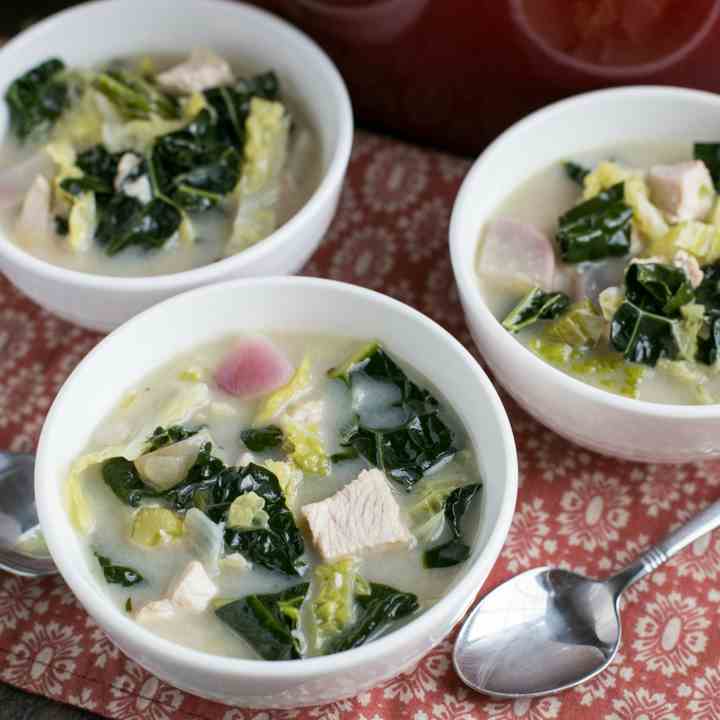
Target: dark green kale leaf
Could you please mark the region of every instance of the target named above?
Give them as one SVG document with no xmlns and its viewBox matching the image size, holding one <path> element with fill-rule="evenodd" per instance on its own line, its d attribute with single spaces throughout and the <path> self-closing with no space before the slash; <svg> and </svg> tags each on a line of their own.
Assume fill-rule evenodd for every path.
<svg viewBox="0 0 720 720">
<path fill-rule="evenodd" d="M 47 133 L 59 118 L 67 104 L 68 98 L 68 86 L 58 76 L 66 67 L 60 59 L 49 59 L 13 81 L 6 93 L 5 98 L 8 105 L 11 129 L 21 142 L 33 137 L 38 137 Z"/>
<path fill-rule="evenodd" d="M 238 149 L 232 145 L 228 145 L 208 109 L 204 109 L 185 128 L 162 136 L 155 141 L 149 162 L 150 176 L 155 193 L 167 199 L 178 207 L 188 211 L 205 211 L 218 204 L 224 196 L 233 191 L 240 177 L 242 157 Z"/>
<path fill-rule="evenodd" d="M 72 177 L 64 179 L 60 184 L 61 188 L 71 194 L 77 196 L 85 192 L 94 192 L 98 203 L 102 206 L 107 203 L 114 191 L 114 181 L 118 170 L 119 155 L 110 154 L 103 145 L 99 144 L 84 151 L 77 156 L 76 164 L 84 174 L 79 178 Z"/>
<path fill-rule="evenodd" d="M 703 162 L 706 166 L 711 176 L 716 190 L 720 191 L 720 143 L 714 142 L 696 142 L 694 145 L 694 158 Z"/>
<path fill-rule="evenodd" d="M 149 119 L 153 114 L 166 119 L 176 119 L 179 115 L 179 107 L 177 101 L 171 96 L 161 91 L 156 85 L 140 75 L 124 70 L 117 69 L 101 73 L 93 81 L 93 86 L 109 100 L 126 120 L 139 119 Z"/>
<path fill-rule="evenodd" d="M 584 178 L 590 173 L 590 169 L 574 162 L 568 161 L 563 163 L 563 167 L 566 175 L 572 181 L 581 186 L 583 185 Z"/>
<path fill-rule="evenodd" d="M 199 429 L 193 428 L 189 428 L 177 425 L 166 427 L 158 426 L 148 438 L 146 442 L 146 448 L 145 453 L 152 452 L 165 446 L 173 444 L 189 438 L 197 433 Z"/>
<path fill-rule="evenodd" d="M 332 463 L 338 463 L 356 459 L 359 457 L 358 451 L 351 447 L 339 452 L 335 453 L 331 455 L 330 459 Z"/>
<path fill-rule="evenodd" d="M 178 229 L 182 220 L 181 212 L 172 205 L 159 198 L 154 198 L 147 205 L 134 198 L 121 193 L 115 193 L 102 210 L 95 236 L 96 241 L 105 247 L 106 254 L 112 256 L 131 246 L 137 246 L 145 250 L 161 248 L 169 238 L 173 236 Z"/>
<path fill-rule="evenodd" d="M 429 391 L 414 384 L 378 344 L 372 353 L 344 371 L 342 379 L 347 377 L 352 388 L 365 377 L 388 386 L 399 398 L 386 408 L 392 412 L 392 423 L 382 427 L 365 424 L 360 413 L 353 425 L 346 431 L 342 442 L 343 446 L 352 448 L 372 465 L 383 470 L 388 477 L 401 484 L 408 491 L 433 467 L 441 461 L 454 455 L 456 451 L 452 432 L 439 416 L 439 404 Z"/>
<path fill-rule="evenodd" d="M 686 274 L 679 268 L 669 265 L 652 262 L 637 262 L 629 265 L 625 274 L 626 299 L 645 311 L 661 315 L 665 317 L 678 317 L 682 306 L 693 301 L 695 293 L 687 278 Z"/>
<path fill-rule="evenodd" d="M 300 616 L 300 609 L 309 589 L 309 583 L 300 583 L 279 593 L 258 595 L 250 595 L 222 606 L 215 611 L 218 618 L 247 641 L 261 657 L 267 660 L 281 660 L 300 659 L 301 653 L 298 638 L 292 633 L 297 630 Z"/>
<path fill-rule="evenodd" d="M 695 301 L 705 307 L 705 325 L 698 338 L 698 347 L 697 360 L 708 365 L 714 365 L 720 356 L 720 264 L 703 266 L 703 280 L 695 292 Z"/>
<path fill-rule="evenodd" d="M 66 236 L 69 232 L 69 223 L 68 219 L 60 215 L 55 215 L 54 218 L 55 225 L 55 229 L 56 233 L 60 236 Z"/>
<path fill-rule="evenodd" d="M 568 263 L 601 260 L 609 257 L 626 255 L 630 250 L 632 210 L 624 201 L 624 183 L 621 182 L 574 207 L 559 218 L 556 239 L 562 260 Z"/>
<path fill-rule="evenodd" d="M 273 424 L 262 428 L 251 428 L 241 431 L 240 436 L 242 441 L 248 449 L 254 452 L 260 452 L 281 446 L 283 442 L 284 436 L 282 430 Z"/>
<path fill-rule="evenodd" d="M 554 319 L 563 313 L 570 306 L 570 298 L 562 292 L 546 292 L 538 287 L 534 287 L 528 292 L 503 320 L 502 324 L 508 331 L 515 333 L 539 320 L 549 320 Z"/>
<path fill-rule="evenodd" d="M 304 544 L 302 536 L 288 507 L 276 476 L 267 469 L 252 463 L 241 469 L 227 469 L 224 478 L 233 488 L 234 499 L 239 495 L 252 491 L 265 500 L 264 510 L 269 514 L 268 528 L 251 530 L 225 529 L 225 543 L 231 550 L 239 552 L 248 559 L 269 569 L 278 571 L 290 575 L 298 575 L 303 564 L 300 559 L 304 552 Z"/>
<path fill-rule="evenodd" d="M 139 506 L 143 498 L 157 497 L 157 493 L 146 485 L 142 480 L 133 462 L 123 457 L 115 457 L 107 460 L 102 464 L 102 472 L 103 480 L 117 497 L 124 503 L 133 507 Z"/>
<path fill-rule="evenodd" d="M 231 504 L 239 496 L 252 491 L 265 500 L 264 510 L 269 514 L 268 527 L 254 530 L 226 529 L 225 544 L 233 551 L 239 552 L 248 559 L 262 566 L 290 575 L 298 575 L 301 564 L 299 560 L 304 552 L 303 538 L 288 507 L 276 476 L 264 467 L 251 463 L 241 468 L 226 467 L 220 459 L 212 456 L 209 442 L 199 453 L 185 480 L 165 493 L 163 497 L 177 510 L 182 512 L 196 506 L 217 523 L 225 519 Z"/>
<path fill-rule="evenodd" d="M 357 647 L 377 637 L 386 630 L 396 620 L 415 612 L 419 606 L 416 595 L 400 591 L 386 585 L 375 583 L 370 583 L 370 595 L 357 595 L 357 619 L 352 625 L 329 642 L 327 648 L 327 654 L 337 653 Z"/>
<path fill-rule="evenodd" d="M 447 542 L 428 550 L 424 554 L 424 566 L 430 568 L 448 567 L 461 563 L 469 557 L 470 547 L 462 541 L 461 521 L 470 504 L 481 488 L 481 484 L 478 483 L 457 488 L 449 495 L 445 503 L 444 511 L 448 526 L 452 534 L 452 538 Z"/>
<path fill-rule="evenodd" d="M 241 80 L 233 86 L 226 86 L 210 89 L 204 92 L 205 99 L 214 112 L 215 116 L 215 125 L 221 142 L 234 145 L 238 149 L 243 149 L 245 138 L 245 122 L 249 113 L 251 97 L 256 96 L 269 100 L 275 100 L 279 93 L 279 84 L 275 73 L 271 71 L 251 78 Z"/>
<path fill-rule="evenodd" d="M 119 584 L 125 587 L 133 586 L 144 581 L 143 576 L 138 572 L 132 568 L 113 564 L 110 559 L 95 552 L 95 555 L 103 571 L 106 582 L 113 584 Z"/>
<path fill-rule="evenodd" d="M 677 320 L 645 311 L 627 300 L 620 305 L 611 322 L 610 342 L 613 348 L 624 355 L 625 359 L 632 362 L 655 366 L 660 358 L 676 359 L 679 349 L 676 337 Z"/>
<path fill-rule="evenodd" d="M 610 338 L 613 348 L 622 353 L 627 360 L 652 366 L 661 358 L 675 359 L 679 353 L 678 336 L 680 309 L 695 299 L 695 293 L 682 269 L 657 263 L 631 263 L 625 274 L 625 299 L 616 312 L 612 320 Z"/>
</svg>

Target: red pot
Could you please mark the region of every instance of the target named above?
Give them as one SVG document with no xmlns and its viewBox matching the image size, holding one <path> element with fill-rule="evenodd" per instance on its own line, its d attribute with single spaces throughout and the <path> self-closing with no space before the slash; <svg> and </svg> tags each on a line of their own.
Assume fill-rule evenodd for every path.
<svg viewBox="0 0 720 720">
<path fill-rule="evenodd" d="M 564 96 L 600 87 L 631 84 L 669 84 L 720 90 L 720 66 L 712 46 L 719 41 L 720 0 L 254 0 L 280 14 L 312 35 L 331 54 L 348 83 L 359 124 L 460 152 L 476 153 L 504 128 L 533 109 Z"/>
</svg>

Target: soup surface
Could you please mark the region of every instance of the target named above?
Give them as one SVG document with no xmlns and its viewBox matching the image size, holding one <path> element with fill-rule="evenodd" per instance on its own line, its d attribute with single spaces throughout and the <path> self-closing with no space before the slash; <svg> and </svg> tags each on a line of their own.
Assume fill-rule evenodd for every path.
<svg viewBox="0 0 720 720">
<path fill-rule="evenodd" d="M 480 511 L 480 478 L 461 425 L 440 394 L 403 363 L 401 368 L 378 346 L 342 338 L 283 335 L 228 338 L 197 349 L 151 374 L 127 395 L 95 433 L 85 454 L 75 462 L 67 483 L 67 509 L 83 541 L 87 561 L 109 601 L 164 638 L 212 653 L 244 658 L 288 659 L 336 652 L 355 647 L 402 624 L 437 601 L 458 575 L 477 531 Z"/>
<path fill-rule="evenodd" d="M 717 143 L 695 144 L 674 141 L 634 144 L 597 150 L 545 169 L 527 180 L 499 205 L 496 216 L 483 230 L 477 254 L 477 270 L 481 291 L 492 313 L 524 346 L 571 376 L 608 391 L 648 401 L 678 404 L 714 403 L 720 399 L 720 375 L 717 362 L 720 308 L 720 210 L 714 184 L 718 180 Z"/>
<path fill-rule="evenodd" d="M 237 253 L 267 237 L 305 204 L 320 182 L 322 161 L 318 141 L 300 106 L 292 100 L 272 71 L 254 75 L 231 67 L 226 60 L 207 50 L 196 50 L 186 59 L 151 58 L 116 60 L 97 70 L 66 68 L 61 60 L 50 59 L 17 79 L 5 95 L 10 124 L 0 151 L 0 223 L 7 236 L 28 252 L 55 265 L 84 272 L 118 276 L 144 276 L 179 272 L 208 264 Z"/>
</svg>

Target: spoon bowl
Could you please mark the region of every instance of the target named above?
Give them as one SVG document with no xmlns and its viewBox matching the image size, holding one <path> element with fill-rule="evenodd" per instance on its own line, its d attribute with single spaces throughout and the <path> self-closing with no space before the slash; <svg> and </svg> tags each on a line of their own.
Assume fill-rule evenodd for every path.
<svg viewBox="0 0 720 720">
<path fill-rule="evenodd" d="M 712 504 L 656 545 L 651 547 L 633 563 L 605 581 L 594 580 L 562 569 L 542 567 L 525 572 L 505 582 L 483 598 L 463 625 L 455 643 L 453 659 L 458 676 L 469 686 L 491 696 L 509 698 L 529 698 L 566 690 L 590 679 L 605 669 L 616 655 L 621 639 L 620 598 L 626 588 L 655 569 L 692 542 L 720 525 L 720 500 Z"/>
<path fill-rule="evenodd" d="M 19 549 L 17 545 L 22 536 L 36 528 L 38 524 L 33 482 L 35 459 L 33 455 L 0 452 L 0 569 L 22 576 L 32 577 L 57 573 L 56 569 L 51 557 L 30 554 Z"/>
<path fill-rule="evenodd" d="M 621 628 L 618 607 L 619 595 L 610 584 L 590 579 L 568 571 L 543 567 L 530 570 L 499 586 L 484 598 L 469 622 L 464 625 L 458 638 L 454 657 L 455 667 L 463 682 L 497 697 L 519 697 L 543 695 L 577 685 L 579 675 L 584 681 L 601 672 L 614 658 L 620 644 Z"/>
</svg>

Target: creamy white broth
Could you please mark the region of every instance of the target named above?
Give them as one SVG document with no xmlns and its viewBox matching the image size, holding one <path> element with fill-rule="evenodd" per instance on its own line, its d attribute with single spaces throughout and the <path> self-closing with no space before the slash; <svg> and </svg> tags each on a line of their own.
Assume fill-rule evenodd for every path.
<svg viewBox="0 0 720 720">
<path fill-rule="evenodd" d="M 559 217 L 579 202 L 580 191 L 577 184 L 566 176 L 561 161 L 533 175 L 504 199 L 498 206 L 493 216 L 513 219 L 532 224 L 554 239 Z M 649 141 L 597 149 L 575 155 L 568 159 L 590 168 L 605 160 L 610 160 L 624 166 L 646 170 L 654 165 L 682 162 L 693 158 L 693 143 L 676 141 Z M 663 369 L 647 367 L 638 388 L 638 399 L 654 402 L 677 404 L 699 404 L 693 387 L 672 377 Z M 476 255 L 478 284 L 488 308 L 500 322 L 504 319 L 524 294 L 523 290 L 508 287 L 482 274 L 479 263 L 484 231 L 483 227 Z M 577 379 L 611 392 L 617 387 L 620 373 L 604 376 L 601 381 L 585 373 Z M 708 379 L 704 386 L 713 398 L 720 399 L 720 377 L 714 369 L 700 366 L 701 370 Z M 526 346 L 542 334 L 543 323 L 537 323 L 516 333 L 515 338 Z M 597 351 L 597 356 L 610 357 L 609 352 Z M 559 368 L 570 375 L 574 373 Z M 623 261 L 630 261 L 628 255 Z"/>
<path fill-rule="evenodd" d="M 97 520 L 92 534 L 83 538 L 86 560 L 100 588 L 117 607 L 124 611 L 129 597 L 135 612 L 145 603 L 165 597 L 170 584 L 194 558 L 182 539 L 156 548 L 142 547 L 129 539 L 134 509 L 122 503 L 102 480 L 101 465 L 94 465 L 82 475 L 83 491 Z M 211 373 L 238 338 L 229 338 L 195 350 L 150 375 L 124 399 L 96 431 L 86 451 L 93 452 L 113 444 L 125 444 L 171 394 L 189 381 L 177 379 L 186 368 L 205 368 L 208 372 L 205 380 L 211 387 L 211 405 L 192 416 L 186 425 L 205 425 L 218 448 L 213 451 L 229 465 L 235 465 L 246 449 L 240 440 L 240 432 L 251 425 L 259 400 L 239 400 L 214 386 Z M 231 601 L 251 594 L 277 592 L 306 580 L 312 584 L 302 612 L 304 628 L 310 625 L 313 568 L 321 561 L 313 545 L 312 536 L 298 511 L 304 505 L 331 497 L 369 465 L 361 459 L 333 463 L 329 476 L 322 477 L 305 473 L 293 512 L 304 537 L 307 568 L 302 577 L 291 577 L 254 565 L 250 572 L 225 569 L 211 580 L 218 586 L 218 597 Z M 324 408 L 322 434 L 329 455 L 340 450 L 338 434 L 354 417 L 349 392 L 341 381 L 326 378 L 326 371 L 348 357 L 359 345 L 357 340 L 321 336 L 312 337 L 287 334 L 270 336 L 273 342 L 286 353 L 296 367 L 311 348 L 313 391 L 301 401 L 323 400 Z M 358 571 L 367 581 L 383 583 L 417 596 L 420 613 L 436 602 L 463 571 L 463 565 L 430 569 L 423 566 L 423 551 L 438 542 L 418 543 L 414 547 L 385 550 L 359 556 Z M 219 655 L 252 658 L 259 657 L 249 644 L 215 616 L 212 605 L 203 613 L 180 611 L 171 619 L 144 620 L 144 625 L 161 636 L 184 645 Z M 144 576 L 146 582 L 127 588 L 106 582 L 94 553 L 109 557 L 115 564 L 129 566 Z M 464 430 L 438 390 L 416 375 L 404 362 L 400 365 L 416 383 L 431 390 L 443 407 L 441 417 L 454 432 L 457 447 L 468 447 Z M 471 545 L 478 528 L 482 502 L 481 492 L 469 507 L 463 521 L 463 538 Z M 398 484 L 388 481 L 407 527 L 413 529 L 406 510 L 418 501 L 417 492 L 406 493 Z M 480 482 L 475 459 L 466 461 L 467 483 Z M 393 630 L 410 620 L 416 613 L 393 624 Z M 257 462 L 269 455 L 255 452 Z M 419 482 L 432 482 L 432 474 Z"/>
<path fill-rule="evenodd" d="M 176 273 L 211 264 L 226 257 L 226 245 L 232 231 L 236 210 L 234 201 L 229 197 L 210 211 L 190 213 L 196 235 L 195 242 L 186 242 L 177 237 L 171 238 L 160 249 L 146 250 L 132 246 L 111 257 L 95 241 L 86 251 L 76 252 L 70 248 L 66 237 L 55 233 L 41 238 L 20 238 L 16 230 L 20 208 L 20 203 L 4 209 L 0 201 L 0 232 L 4 237 L 2 241 L 14 242 L 31 255 L 54 265 L 81 272 L 118 277 L 139 277 Z M 287 157 L 281 177 L 278 199 L 274 204 L 276 229 L 286 223 L 305 205 L 321 181 L 324 161 L 318 137 L 302 105 L 280 76 L 280 100 L 286 108 L 291 118 Z M 21 163 L 40 151 L 45 143 L 19 142 L 8 128 L 0 145 L 0 178 L 3 170 Z M 236 78 L 245 78 L 272 68 L 258 67 L 251 62 L 232 63 Z M 185 59 L 181 57 L 152 57 L 157 70 L 161 71 Z M 50 181 L 56 170 L 50 162 L 44 174 Z"/>
</svg>

